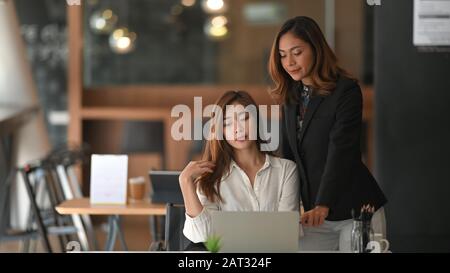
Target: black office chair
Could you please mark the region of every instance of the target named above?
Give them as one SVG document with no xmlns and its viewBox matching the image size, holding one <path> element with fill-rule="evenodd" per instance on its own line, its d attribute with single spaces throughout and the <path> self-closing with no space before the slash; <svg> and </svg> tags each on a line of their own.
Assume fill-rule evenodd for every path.
<svg viewBox="0 0 450 273">
<path fill-rule="evenodd" d="M 193 251 L 205 251 L 206 249 L 202 243 L 193 243 L 184 236 L 183 231 L 185 219 L 185 209 L 184 205 L 167 204 L 166 209 L 165 236 L 165 240 L 153 242 L 150 247 L 150 251 L 186 251 L 184 250 Z"/>
<path fill-rule="evenodd" d="M 191 242 L 184 236 L 183 231 L 185 219 L 185 209 L 184 205 L 167 204 L 166 209 L 165 239 L 165 247 L 167 251 L 178 251 L 185 250 Z"/>
<path fill-rule="evenodd" d="M 10 216 L 10 189 L 11 183 L 15 178 L 15 172 L 11 172 L 9 176 L 0 187 L 0 243 L 15 241 L 21 241 L 21 252 L 30 252 L 30 240 L 37 240 L 39 237 L 39 232 L 35 229 L 20 230 L 12 229 L 9 222 Z"/>
<path fill-rule="evenodd" d="M 68 219 L 57 214 L 54 210 L 54 206 L 63 200 L 62 194 L 62 190 L 56 178 L 51 171 L 49 167 L 51 164 L 48 159 L 53 155 L 50 154 L 46 159 L 29 164 L 22 168 L 16 169 L 11 166 L 12 170 L 7 180 L 2 180 L 2 184 L 0 190 L 0 242 L 18 241 L 22 241 L 22 252 L 29 252 L 31 248 L 31 242 L 35 243 L 38 239 L 42 239 L 44 249 L 48 252 L 52 252 L 48 236 L 48 233 L 58 235 L 60 242 L 61 251 L 65 251 L 65 245 L 70 238 L 69 235 L 75 233 L 76 229 L 69 223 Z M 12 183 L 16 180 L 16 176 L 17 172 L 22 173 L 30 203 L 30 212 L 28 216 L 26 230 L 15 230 L 11 228 L 9 223 L 10 215 L 10 191 Z M 38 208 L 38 204 L 45 202 L 43 200 L 38 200 L 38 197 L 44 198 L 48 195 L 51 205 L 49 209 Z"/>
<path fill-rule="evenodd" d="M 83 194 L 74 170 L 76 166 L 84 164 L 88 159 L 87 155 L 90 149 L 85 143 L 82 146 L 64 147 L 56 149 L 47 157 L 52 163 L 52 171 L 54 175 L 56 183 L 61 192 L 60 198 L 59 202 L 76 198 L 82 198 Z M 73 223 L 77 228 L 79 241 L 82 250 L 98 250 L 99 248 L 91 218 L 89 215 L 76 215 L 66 216 L 71 219 Z"/>
<path fill-rule="evenodd" d="M 65 200 L 61 187 L 53 171 L 53 163 L 48 158 L 25 166 L 18 169 L 22 176 L 30 203 L 30 213 L 28 223 L 28 227 L 36 226 L 43 243 L 44 251 L 52 253 L 53 249 L 50 243 L 49 235 L 56 235 L 58 239 L 61 252 L 65 252 L 67 243 L 73 240 L 73 236 L 78 236 L 79 229 L 74 225 L 70 217 L 60 215 L 56 212 L 55 207 Z M 50 208 L 42 208 L 40 198 L 48 194 L 48 199 L 50 204 Z"/>
</svg>

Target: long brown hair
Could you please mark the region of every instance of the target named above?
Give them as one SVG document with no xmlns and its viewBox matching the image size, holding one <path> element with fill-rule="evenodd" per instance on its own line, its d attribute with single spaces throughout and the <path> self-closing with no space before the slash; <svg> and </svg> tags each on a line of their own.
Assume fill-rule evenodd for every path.
<svg viewBox="0 0 450 273">
<path fill-rule="evenodd" d="M 279 42 L 281 37 L 286 33 L 290 32 L 311 46 L 313 52 L 314 60 L 311 72 L 311 77 L 313 84 L 313 95 L 328 96 L 334 89 L 339 76 L 341 75 L 351 78 L 350 74 L 340 67 L 334 53 L 328 44 L 320 28 L 314 20 L 305 16 L 299 16 L 290 19 L 283 24 L 274 41 L 271 51 L 268 67 L 270 75 L 275 84 L 274 88 L 270 91 L 271 95 L 281 103 L 286 103 L 294 101 L 297 99 L 295 92 L 290 91 L 299 83 L 293 80 L 287 72 L 283 69 L 279 52 Z"/>
<path fill-rule="evenodd" d="M 198 184 L 200 190 L 211 202 L 220 201 L 224 201 L 221 196 L 220 191 L 220 184 L 223 177 L 228 174 L 231 162 L 233 158 L 233 149 L 223 137 L 219 139 L 215 137 L 206 142 L 203 154 L 202 159 L 215 163 L 215 168 L 213 173 L 206 173 L 199 177 L 196 181 Z M 257 106 L 252 97 L 246 91 L 226 91 L 217 101 L 215 105 L 220 107 L 224 111 L 226 111 L 226 106 L 234 103 L 238 103 L 245 107 L 252 105 Z M 225 116 L 225 112 L 224 112 L 222 117 L 212 117 L 213 122 L 211 124 L 212 131 L 215 131 L 217 126 L 223 126 L 223 119 Z M 258 130 L 256 142 L 257 146 L 260 151 L 262 141 L 259 134 L 259 130 Z M 259 129 L 259 111 L 257 107 L 257 126 Z M 222 118 L 221 122 L 218 122 L 217 118 Z"/>
</svg>

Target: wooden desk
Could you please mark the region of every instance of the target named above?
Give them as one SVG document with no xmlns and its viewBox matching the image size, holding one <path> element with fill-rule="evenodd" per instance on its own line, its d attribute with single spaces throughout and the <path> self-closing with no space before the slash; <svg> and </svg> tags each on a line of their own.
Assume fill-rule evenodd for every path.
<svg viewBox="0 0 450 273">
<path fill-rule="evenodd" d="M 89 198 L 82 198 L 80 199 L 74 199 L 66 201 L 62 203 L 56 207 L 56 211 L 60 214 L 64 215 L 71 214 L 78 214 L 101 215 L 166 215 L 166 204 L 152 204 L 149 200 L 145 200 L 140 202 L 130 203 L 126 205 L 92 205 Z"/>
<path fill-rule="evenodd" d="M 80 214 L 97 215 L 108 215 L 108 223 L 109 229 L 107 239 L 105 245 L 105 251 L 112 251 L 114 248 L 116 237 L 119 237 L 123 250 L 127 251 L 127 246 L 121 229 L 120 218 L 121 215 L 144 215 L 152 216 L 159 215 L 161 216 L 166 214 L 166 204 L 153 204 L 147 199 L 137 202 L 130 203 L 126 205 L 92 205 L 89 198 L 79 198 L 66 201 L 62 203 L 55 208 L 58 213 L 64 215 Z"/>
</svg>

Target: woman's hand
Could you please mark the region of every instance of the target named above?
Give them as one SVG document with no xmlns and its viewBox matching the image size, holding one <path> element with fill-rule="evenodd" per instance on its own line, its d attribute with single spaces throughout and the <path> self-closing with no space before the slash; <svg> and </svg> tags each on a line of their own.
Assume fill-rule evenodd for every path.
<svg viewBox="0 0 450 273">
<path fill-rule="evenodd" d="M 316 227 L 317 227 L 323 224 L 329 212 L 329 208 L 325 206 L 317 206 L 313 209 L 305 212 L 304 213 L 301 217 L 301 222 L 303 225 L 311 227 L 311 226 Z"/>
<path fill-rule="evenodd" d="M 213 173 L 214 171 L 215 165 L 213 162 L 209 161 L 191 161 L 184 169 L 181 173 L 179 177 L 179 180 L 180 184 L 189 183 L 193 183 L 195 180 L 197 178 L 206 172 Z"/>
<path fill-rule="evenodd" d="M 196 188 L 194 184 L 195 179 L 207 172 L 212 173 L 215 167 L 215 164 L 209 161 L 191 161 L 184 169 L 181 173 L 179 177 L 179 181 L 185 204 L 186 212 L 190 217 L 195 217 L 199 215 L 203 210 L 203 206 L 200 201 L 196 193 Z"/>
</svg>

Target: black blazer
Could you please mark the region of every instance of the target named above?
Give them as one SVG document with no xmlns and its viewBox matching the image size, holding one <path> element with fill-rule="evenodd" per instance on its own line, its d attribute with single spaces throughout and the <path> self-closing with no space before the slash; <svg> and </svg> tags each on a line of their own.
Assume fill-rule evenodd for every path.
<svg viewBox="0 0 450 273">
<path fill-rule="evenodd" d="M 342 76 L 338 79 L 336 88 L 330 95 L 325 97 L 317 96 L 311 97 L 305 116 L 299 142 L 297 139 L 297 130 L 296 121 L 299 107 L 298 103 L 288 103 L 283 105 L 282 140 L 282 150 L 283 156 L 296 162 L 299 171 L 301 200 L 305 210 L 309 210 L 318 205 L 324 205 L 330 208 L 327 220 L 342 220 L 351 218 L 351 209 L 360 210 L 361 206 L 368 203 L 374 205 L 377 209 L 385 204 L 387 200 L 374 178 L 361 160 L 360 142 L 362 119 L 362 95 L 360 87 L 355 81 Z M 298 92 L 296 88 L 289 92 Z"/>
</svg>

